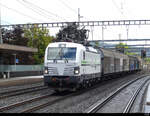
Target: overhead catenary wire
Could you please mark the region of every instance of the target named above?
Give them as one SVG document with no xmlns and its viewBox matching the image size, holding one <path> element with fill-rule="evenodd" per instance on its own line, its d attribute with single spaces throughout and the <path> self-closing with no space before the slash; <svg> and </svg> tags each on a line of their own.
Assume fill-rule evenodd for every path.
<svg viewBox="0 0 150 116">
<path fill-rule="evenodd" d="M 37 10 L 37 9 L 32 6 L 30 6 L 23 2 L 19 0 L 17 0 L 18 2 L 29 10 L 29 9 L 42 17 L 44 17 L 44 19 L 47 18 L 45 19 L 52 20 L 57 20 L 47 15 L 44 15 L 46 14 L 42 12 Z"/>
<path fill-rule="evenodd" d="M 11 11 L 15 12 L 23 16 L 31 19 L 36 20 L 41 22 L 42 20 L 32 17 L 31 16 L 17 10 L 9 7 L 1 3 L 0 4 L 1 6 L 6 8 L 10 10 Z"/>
<path fill-rule="evenodd" d="M 64 0 L 57 0 L 59 1 L 67 8 L 75 14 L 78 15 L 78 11 L 74 9 L 71 7 L 70 6 L 68 3 L 64 2 Z M 89 20 L 87 17 L 83 16 L 81 17 L 87 20 Z M 78 7 L 78 9 L 79 9 L 79 8 Z"/>
<path fill-rule="evenodd" d="M 123 10 L 123 3 L 121 1 L 121 8 L 119 8 L 119 7 L 115 1 L 116 0 L 112 0 L 112 2 L 118 11 L 120 13 L 121 13 L 122 16 L 126 17 L 123 12 L 124 8 Z"/>
<path fill-rule="evenodd" d="M 78 14 L 78 12 L 72 8 L 65 2 L 63 0 L 59 0 L 61 3 L 69 9 L 76 14 Z"/>
<path fill-rule="evenodd" d="M 44 9 L 44 8 L 39 7 L 39 6 L 32 3 L 26 0 L 16 0 L 19 2 L 24 5 L 24 6 L 29 8 L 33 11 L 40 15 L 45 16 L 54 20 L 57 20 L 59 19 L 67 21 L 66 19 L 56 14 Z M 53 17 L 52 18 L 52 16 L 53 16 Z M 55 17 L 55 18 L 54 19 L 54 17 Z M 56 18 L 57 18 L 58 19 L 56 19 Z"/>
</svg>

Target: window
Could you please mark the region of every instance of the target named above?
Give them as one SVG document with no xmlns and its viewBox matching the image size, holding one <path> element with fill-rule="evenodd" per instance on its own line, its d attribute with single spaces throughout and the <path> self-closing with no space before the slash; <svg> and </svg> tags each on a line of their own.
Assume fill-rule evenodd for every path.
<svg viewBox="0 0 150 116">
<path fill-rule="evenodd" d="M 68 48 L 64 47 L 66 48 L 58 47 L 50 47 L 49 49 L 48 47 L 48 52 L 47 59 L 50 60 L 60 60 L 64 59 L 71 60 L 75 60 L 76 58 L 76 48 Z"/>
</svg>

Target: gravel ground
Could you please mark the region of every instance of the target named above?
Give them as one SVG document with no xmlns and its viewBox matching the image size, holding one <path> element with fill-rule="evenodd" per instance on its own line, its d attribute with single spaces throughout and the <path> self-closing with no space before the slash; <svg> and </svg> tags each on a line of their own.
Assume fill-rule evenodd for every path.
<svg viewBox="0 0 150 116">
<path fill-rule="evenodd" d="M 141 79 L 137 81 L 131 85 L 129 86 L 120 93 L 114 98 L 108 103 L 110 104 L 108 104 L 100 110 L 99 109 L 98 113 L 122 113 L 125 107 L 132 96 L 136 90 L 139 86 L 140 85 L 146 80 L 149 78 L 150 78 L 149 76 L 147 77 L 142 79 L 142 82 Z"/>
<path fill-rule="evenodd" d="M 62 96 L 53 96 L 46 98 L 39 100 L 41 101 L 36 101 L 32 103 L 27 103 L 29 104 L 22 105 L 18 107 L 5 112 L 6 113 L 16 113 L 26 110 L 24 109 L 29 109 L 35 106 L 39 106 L 38 105 L 46 103 L 50 101 L 53 101 L 60 98 Z"/>
<path fill-rule="evenodd" d="M 45 95 L 49 93 L 53 93 L 54 92 L 50 89 L 43 89 L 45 90 L 36 91 L 34 92 L 21 95 L 11 97 L 3 99 L 0 100 L 0 107 L 12 104 L 23 101 L 29 99 L 40 96 Z"/>
<path fill-rule="evenodd" d="M 41 112 L 46 113 L 81 113 L 83 112 L 97 101 L 101 99 L 101 100 L 108 96 L 111 92 L 116 90 L 116 89 L 130 80 L 136 79 L 137 75 L 132 75 L 131 77 L 131 75 L 123 78 L 119 78 L 112 80 L 111 80 L 105 84 L 103 86 L 103 84 L 99 87 L 93 90 L 89 90 L 89 91 L 79 95 L 72 97 L 69 98 L 65 100 L 55 104 L 51 106 L 48 106 L 44 108 L 37 111 L 35 112 L 38 113 L 43 113 Z"/>
<path fill-rule="evenodd" d="M 19 77 L 21 78 L 17 77 L 19 78 L 13 78 L 15 79 L 12 78 L 4 80 L 5 79 L 0 79 L 0 88 L 6 87 L 17 86 L 22 85 L 20 86 L 24 85 L 27 85 L 35 83 L 43 82 L 43 78 L 34 78 L 36 77 L 30 78 L 24 78 L 26 77 L 23 78 Z"/>
<path fill-rule="evenodd" d="M 42 82 L 38 83 L 34 84 L 36 83 L 33 84 L 23 85 L 19 85 L 7 87 L 1 87 L 0 89 L 0 93 L 5 92 L 13 91 L 16 90 L 28 88 L 39 86 L 43 86 L 45 84 Z M 18 89 L 18 88 L 19 88 L 20 89 Z"/>
<path fill-rule="evenodd" d="M 146 95 L 149 83 L 150 83 L 150 81 L 148 81 L 144 86 L 138 95 L 135 101 L 131 110 L 132 113 L 144 113 L 145 112 L 145 108 L 144 110 L 145 107 L 146 102 L 145 104 L 146 100 L 145 102 L 146 99 Z"/>
</svg>

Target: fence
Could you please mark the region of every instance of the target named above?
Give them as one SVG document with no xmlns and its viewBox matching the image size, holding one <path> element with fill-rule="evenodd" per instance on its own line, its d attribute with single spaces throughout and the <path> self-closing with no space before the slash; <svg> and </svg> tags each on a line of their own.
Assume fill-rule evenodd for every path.
<svg viewBox="0 0 150 116">
<path fill-rule="evenodd" d="M 0 73 L 3 75 L 4 79 L 7 74 L 8 79 L 10 77 L 10 73 L 15 72 L 30 72 L 39 71 L 43 71 L 44 70 L 44 66 L 42 65 L 0 65 Z"/>
</svg>

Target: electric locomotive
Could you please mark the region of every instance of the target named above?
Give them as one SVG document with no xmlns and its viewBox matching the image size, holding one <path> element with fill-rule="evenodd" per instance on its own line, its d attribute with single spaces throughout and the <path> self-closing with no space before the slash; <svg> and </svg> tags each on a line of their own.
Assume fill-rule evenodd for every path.
<svg viewBox="0 0 150 116">
<path fill-rule="evenodd" d="M 73 90 L 73 91 L 80 87 L 81 85 L 85 85 L 91 81 L 98 79 L 101 75 L 101 56 L 100 52 L 92 47 L 87 47 L 82 45 L 82 44 L 67 42 L 58 42 L 54 43 L 50 43 L 46 49 L 45 52 L 45 57 L 44 64 L 45 68 L 44 73 L 44 84 L 52 88 L 56 91 L 60 91 L 66 89 Z"/>
<path fill-rule="evenodd" d="M 92 83 L 102 81 L 100 80 L 105 80 L 111 76 L 122 75 L 126 73 L 133 72 L 140 70 L 142 69 L 141 63 L 142 63 L 140 58 L 126 55 L 121 53 L 101 48 L 96 48 L 89 46 L 85 46 L 81 44 L 69 42 L 57 42 L 53 43 L 50 43 L 47 47 L 45 51 L 45 55 L 44 64 L 45 68 L 44 73 L 44 84 L 52 88 L 56 91 L 69 90 L 74 91 L 79 88 L 82 87 L 86 87 L 91 85 Z"/>
</svg>

